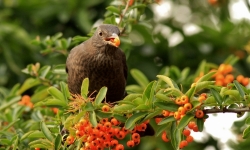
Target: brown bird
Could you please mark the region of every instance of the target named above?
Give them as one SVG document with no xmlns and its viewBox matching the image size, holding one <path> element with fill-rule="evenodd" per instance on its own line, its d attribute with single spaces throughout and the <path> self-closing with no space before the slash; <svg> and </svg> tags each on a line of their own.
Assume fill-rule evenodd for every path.
<svg viewBox="0 0 250 150">
<path fill-rule="evenodd" d="M 95 91 L 99 91 L 101 87 L 106 86 L 108 89 L 106 97 L 106 102 L 114 102 L 123 99 L 125 95 L 125 89 L 127 77 L 127 70 L 126 59 L 125 55 L 122 50 L 118 47 L 120 44 L 119 36 L 121 32 L 117 26 L 107 24 L 103 24 L 98 27 L 95 32 L 93 36 L 86 41 L 75 47 L 71 51 L 67 59 L 66 64 L 66 71 L 68 74 L 68 83 L 69 91 L 73 94 L 80 94 L 81 86 L 83 79 L 89 77 L 89 92 L 90 94 Z"/>
<path fill-rule="evenodd" d="M 71 51 L 67 59 L 66 64 L 66 71 L 68 74 L 68 83 L 69 91 L 73 94 L 80 94 L 81 89 L 81 85 L 84 78 L 89 78 L 89 92 L 90 94 L 95 91 L 99 91 L 101 87 L 106 86 L 108 89 L 106 96 L 106 102 L 115 102 L 123 99 L 126 94 L 125 89 L 127 77 L 127 70 L 126 59 L 125 55 L 122 50 L 118 47 L 120 44 L 119 36 L 121 32 L 117 26 L 107 24 L 103 24 L 98 27 L 95 32 L 93 36 L 86 41 L 75 47 Z M 138 133 L 142 136 L 150 135 L 149 136 L 154 135 L 154 129 L 149 124 L 145 132 Z"/>
</svg>

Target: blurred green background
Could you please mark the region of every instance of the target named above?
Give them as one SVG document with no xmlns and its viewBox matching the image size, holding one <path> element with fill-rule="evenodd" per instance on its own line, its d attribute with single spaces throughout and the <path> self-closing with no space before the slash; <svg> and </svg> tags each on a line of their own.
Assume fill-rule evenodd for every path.
<svg viewBox="0 0 250 150">
<path fill-rule="evenodd" d="M 248 55 L 250 51 L 250 24 L 249 19 L 235 19 L 233 14 L 243 10 L 232 10 L 233 6 L 237 3 L 241 2 L 246 10 L 250 12 L 249 0 L 201 0 L 197 1 L 187 0 L 135 0 L 135 4 L 141 2 L 148 4 L 147 7 L 140 12 L 131 12 L 131 15 L 135 15 L 139 16 L 138 21 L 132 21 L 127 23 L 127 31 L 122 38 L 121 48 L 125 51 L 129 69 L 136 68 L 142 71 L 151 80 L 155 79 L 160 70 L 166 66 L 176 66 L 181 69 L 190 66 L 191 72 L 195 72 L 199 64 L 203 59 L 216 64 L 220 64 L 231 54 L 238 56 L 241 60 L 234 66 L 244 75 L 249 77 L 250 71 L 250 59 Z M 0 0 L 0 86 L 4 89 L 10 89 L 14 84 L 23 82 L 28 76 L 20 71 L 29 64 L 39 62 L 43 65 L 51 65 L 64 64 L 68 54 L 53 53 L 48 55 L 41 53 L 41 46 L 34 45 L 31 41 L 35 39 L 44 39 L 48 35 L 52 36 L 60 32 L 63 34 L 63 37 L 70 40 L 73 36 L 86 36 L 91 30 L 93 26 L 108 18 L 107 11 L 105 8 L 111 5 L 118 5 L 126 2 L 122 0 L 45 0 L 41 1 L 27 0 Z M 140 147 L 141 150 L 152 149 L 165 149 L 167 144 L 163 143 L 156 145 L 156 141 L 161 140 L 148 137 L 144 139 Z M 190 144 L 186 149 L 204 149 L 209 145 L 216 149 L 220 149 L 218 141 L 208 135 L 208 139 L 205 144 L 202 142 Z M 233 148 L 231 149 L 247 150 L 250 144 L 246 141 L 239 140 L 240 144 L 230 144 Z M 243 122 L 237 122 L 234 127 L 236 133 L 240 134 Z M 135 83 L 129 74 L 128 84 Z M 67 50 L 68 53 L 75 44 L 71 44 Z"/>
</svg>

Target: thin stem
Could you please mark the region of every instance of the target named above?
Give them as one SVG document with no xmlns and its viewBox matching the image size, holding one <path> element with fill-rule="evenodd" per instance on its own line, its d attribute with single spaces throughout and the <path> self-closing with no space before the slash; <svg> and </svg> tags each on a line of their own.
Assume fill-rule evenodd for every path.
<svg viewBox="0 0 250 150">
<path fill-rule="evenodd" d="M 246 112 L 250 112 L 250 109 L 247 107 L 243 108 L 234 108 L 236 109 L 231 108 L 217 109 L 205 109 L 203 110 L 205 114 L 221 113 L 235 113 Z"/>
<path fill-rule="evenodd" d="M 126 13 L 128 9 L 129 5 L 129 4 L 131 0 L 128 0 L 126 4 L 125 9 L 124 9 L 122 14 L 120 14 L 120 19 L 118 25 L 120 25 L 122 21 L 122 20 Z"/>
</svg>

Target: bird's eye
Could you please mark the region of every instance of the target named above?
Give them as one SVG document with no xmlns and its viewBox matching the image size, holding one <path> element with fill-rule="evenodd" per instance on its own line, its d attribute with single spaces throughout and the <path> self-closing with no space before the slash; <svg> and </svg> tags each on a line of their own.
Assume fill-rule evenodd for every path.
<svg viewBox="0 0 250 150">
<path fill-rule="evenodd" d="M 102 36 L 104 34 L 101 32 L 99 32 L 99 36 Z"/>
</svg>

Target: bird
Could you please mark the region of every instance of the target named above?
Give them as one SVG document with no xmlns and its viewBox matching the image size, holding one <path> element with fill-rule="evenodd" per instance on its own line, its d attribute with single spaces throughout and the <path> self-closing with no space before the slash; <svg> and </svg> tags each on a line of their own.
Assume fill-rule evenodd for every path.
<svg viewBox="0 0 250 150">
<path fill-rule="evenodd" d="M 86 78 L 89 78 L 89 93 L 98 92 L 103 86 L 107 87 L 106 101 L 111 103 L 115 102 L 124 98 L 126 94 L 125 90 L 127 77 L 127 70 L 126 57 L 123 51 L 119 48 L 120 42 L 119 35 L 120 37 L 120 31 L 118 27 L 114 25 L 108 24 L 102 24 L 97 28 L 92 37 L 80 44 L 74 47 L 70 52 L 67 58 L 66 63 L 66 71 L 68 74 L 68 78 L 67 80 L 70 93 L 75 94 L 80 94 L 82 81 Z"/>
<path fill-rule="evenodd" d="M 66 71 L 68 75 L 67 81 L 69 90 L 71 94 L 80 94 L 82 82 L 84 78 L 89 78 L 89 92 L 93 97 L 92 93 L 95 91 L 99 91 L 103 86 L 107 86 L 106 102 L 113 103 L 123 99 L 127 94 L 125 90 L 127 80 L 127 76 L 128 70 L 125 53 L 119 48 L 120 42 L 119 36 L 121 34 L 119 29 L 117 26 L 109 24 L 103 24 L 98 26 L 92 37 L 78 45 L 73 48 L 70 52 L 67 58 L 66 63 Z M 154 135 L 154 130 L 151 125 L 148 125 L 145 132 L 139 133 L 142 136 L 150 136 Z"/>
</svg>

